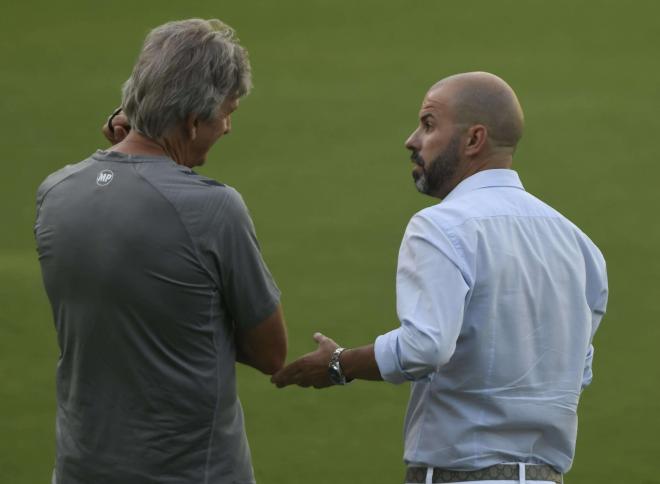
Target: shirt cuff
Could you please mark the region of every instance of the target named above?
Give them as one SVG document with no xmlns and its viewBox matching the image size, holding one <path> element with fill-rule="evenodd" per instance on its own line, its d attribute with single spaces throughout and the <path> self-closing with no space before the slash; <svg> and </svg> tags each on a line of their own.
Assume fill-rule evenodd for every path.
<svg viewBox="0 0 660 484">
<path fill-rule="evenodd" d="M 398 334 L 401 328 L 399 328 L 377 337 L 374 344 L 374 350 L 376 362 L 383 380 L 391 383 L 398 384 L 408 381 L 408 379 L 400 366 L 398 354 Z"/>
</svg>

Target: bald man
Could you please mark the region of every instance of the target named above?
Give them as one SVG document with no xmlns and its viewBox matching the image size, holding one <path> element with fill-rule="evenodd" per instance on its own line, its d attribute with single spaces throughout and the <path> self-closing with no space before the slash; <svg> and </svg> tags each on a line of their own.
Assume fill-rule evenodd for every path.
<svg viewBox="0 0 660 484">
<path fill-rule="evenodd" d="M 560 483 L 573 462 L 577 428 L 577 406 L 580 393 L 592 380 L 593 336 L 604 314 L 608 295 L 605 262 L 599 250 L 587 236 L 558 212 L 525 191 L 516 172 L 511 169 L 513 156 L 523 131 L 523 113 L 514 91 L 501 78 L 479 72 L 450 76 L 433 85 L 424 98 L 419 115 L 419 125 L 406 142 L 414 164 L 412 175 L 418 191 L 443 201 L 412 216 L 400 247 L 397 274 L 397 311 L 401 327 L 377 337 L 374 344 L 347 350 L 319 333 L 313 335 L 319 346 L 272 377 L 278 387 L 294 384 L 321 388 L 355 379 L 384 380 L 393 383 L 411 382 L 412 388 L 405 423 L 406 483 Z"/>
</svg>

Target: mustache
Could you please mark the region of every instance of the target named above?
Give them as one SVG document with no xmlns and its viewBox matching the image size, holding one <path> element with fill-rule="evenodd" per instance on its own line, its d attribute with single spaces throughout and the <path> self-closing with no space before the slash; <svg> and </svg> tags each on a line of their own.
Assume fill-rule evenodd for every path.
<svg viewBox="0 0 660 484">
<path fill-rule="evenodd" d="M 410 158 L 412 162 L 413 162 L 419 166 L 424 166 L 424 161 L 422 157 L 420 155 L 418 151 L 413 151 L 411 154 Z"/>
</svg>

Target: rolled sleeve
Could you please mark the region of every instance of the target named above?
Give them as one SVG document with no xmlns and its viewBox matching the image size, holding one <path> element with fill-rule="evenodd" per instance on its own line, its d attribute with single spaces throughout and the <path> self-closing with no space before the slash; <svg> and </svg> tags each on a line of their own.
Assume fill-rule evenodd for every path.
<svg viewBox="0 0 660 484">
<path fill-rule="evenodd" d="M 376 338 L 374 345 L 375 358 L 381 375 L 385 381 L 395 384 L 399 384 L 414 379 L 405 374 L 401 367 L 397 349 L 399 328 Z"/>
<path fill-rule="evenodd" d="M 377 364 L 384 380 L 393 383 L 418 380 L 437 370 L 449 361 L 454 352 L 462 324 L 466 294 L 469 288 L 457 264 L 451 244 L 441 230 L 426 219 L 417 215 L 410 221 L 400 249 L 397 273 L 397 311 L 401 324 L 399 328 L 377 338 L 374 347 Z"/>
</svg>

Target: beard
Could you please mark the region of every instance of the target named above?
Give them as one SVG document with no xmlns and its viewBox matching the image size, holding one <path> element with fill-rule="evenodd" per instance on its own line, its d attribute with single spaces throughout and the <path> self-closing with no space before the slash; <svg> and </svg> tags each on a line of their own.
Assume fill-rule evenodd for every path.
<svg viewBox="0 0 660 484">
<path fill-rule="evenodd" d="M 434 159 L 428 163 L 420 156 L 418 150 L 412 153 L 411 158 L 417 165 L 421 167 L 421 173 L 413 170 L 413 177 L 416 187 L 419 192 L 427 195 L 436 196 L 441 191 L 441 187 L 447 184 L 455 175 L 459 162 L 459 151 L 460 135 L 455 135 L 450 140 L 446 148 Z"/>
</svg>

